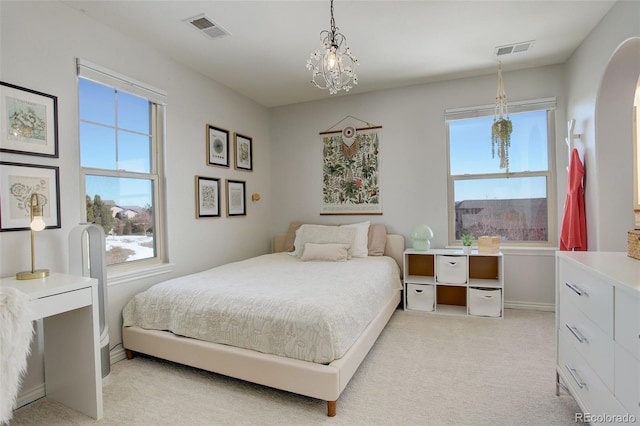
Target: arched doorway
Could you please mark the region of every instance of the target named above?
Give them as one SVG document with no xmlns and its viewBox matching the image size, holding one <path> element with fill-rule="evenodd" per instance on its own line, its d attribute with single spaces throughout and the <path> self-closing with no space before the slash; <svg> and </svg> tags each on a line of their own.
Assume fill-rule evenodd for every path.
<svg viewBox="0 0 640 426">
<path fill-rule="evenodd" d="M 633 107 L 640 74 L 640 38 L 631 38 L 624 41 L 615 51 L 606 68 L 597 94 L 595 110 L 595 128 L 597 165 L 590 165 L 598 168 L 598 189 L 600 205 L 599 229 L 605 229 L 608 231 L 599 235 L 598 251 L 627 251 L 626 235 L 628 230 L 633 228 L 634 223 L 633 206 Z"/>
</svg>

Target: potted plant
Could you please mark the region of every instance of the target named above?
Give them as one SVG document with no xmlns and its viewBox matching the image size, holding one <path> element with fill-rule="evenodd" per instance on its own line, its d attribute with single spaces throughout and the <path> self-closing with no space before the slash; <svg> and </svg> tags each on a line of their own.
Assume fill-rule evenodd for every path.
<svg viewBox="0 0 640 426">
<path fill-rule="evenodd" d="M 507 117 L 501 117 L 495 120 L 492 126 L 492 158 L 495 158 L 496 146 L 498 147 L 498 156 L 500 160 L 500 168 L 506 169 L 507 174 L 509 167 L 509 151 L 512 128 L 512 121 Z"/>
<path fill-rule="evenodd" d="M 470 253 L 474 239 L 474 236 L 470 233 L 463 233 L 461 237 L 463 248 L 464 253 Z"/>
</svg>

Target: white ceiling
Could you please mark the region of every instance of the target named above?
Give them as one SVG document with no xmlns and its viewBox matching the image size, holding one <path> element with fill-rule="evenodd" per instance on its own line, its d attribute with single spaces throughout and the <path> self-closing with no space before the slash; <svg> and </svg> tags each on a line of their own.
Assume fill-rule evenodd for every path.
<svg viewBox="0 0 640 426">
<path fill-rule="evenodd" d="M 434 1 L 364 1 L 334 0 L 334 15 L 337 26 L 346 37 L 349 46 L 360 62 L 357 71 L 359 82 L 349 94 L 497 72 L 496 46 L 534 40 L 530 50 L 499 57 L 504 71 L 563 63 L 614 4 L 616 0 L 576 0 Z M 320 47 L 319 32 L 329 27 L 330 0 L 184 1 L 118 1 L 72 0 L 64 3 L 98 21 L 142 41 L 177 61 L 225 85 L 267 107 L 279 106 L 337 96 L 311 86 L 310 73 L 305 66 L 310 53 Z M 231 36 L 210 40 L 183 20 L 203 13 L 229 32 Z"/>
</svg>

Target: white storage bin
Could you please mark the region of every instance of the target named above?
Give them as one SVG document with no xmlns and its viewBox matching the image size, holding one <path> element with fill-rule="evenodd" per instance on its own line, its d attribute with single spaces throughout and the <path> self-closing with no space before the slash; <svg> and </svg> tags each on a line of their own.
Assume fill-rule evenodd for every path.
<svg viewBox="0 0 640 426">
<path fill-rule="evenodd" d="M 406 305 L 408 310 L 413 310 L 429 312 L 434 311 L 434 285 L 426 285 L 407 283 Z"/>
<path fill-rule="evenodd" d="M 502 311 L 502 289 L 470 288 L 469 289 L 468 307 L 470 315 L 492 317 L 501 317 Z"/>
<path fill-rule="evenodd" d="M 453 284 L 463 284 L 467 282 L 467 256 L 452 256 L 440 255 L 437 256 L 436 277 L 437 282 Z"/>
</svg>

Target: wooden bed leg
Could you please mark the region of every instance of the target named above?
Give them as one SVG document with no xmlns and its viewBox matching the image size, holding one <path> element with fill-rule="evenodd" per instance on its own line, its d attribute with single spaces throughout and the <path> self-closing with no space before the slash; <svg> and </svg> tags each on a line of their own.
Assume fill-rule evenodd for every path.
<svg viewBox="0 0 640 426">
<path fill-rule="evenodd" d="M 125 348 L 125 352 L 127 360 L 130 360 L 134 358 L 134 352 L 132 350 L 126 349 Z"/>
<path fill-rule="evenodd" d="M 334 417 L 336 414 L 336 407 L 337 401 L 327 401 L 327 415 L 330 417 Z"/>
</svg>

